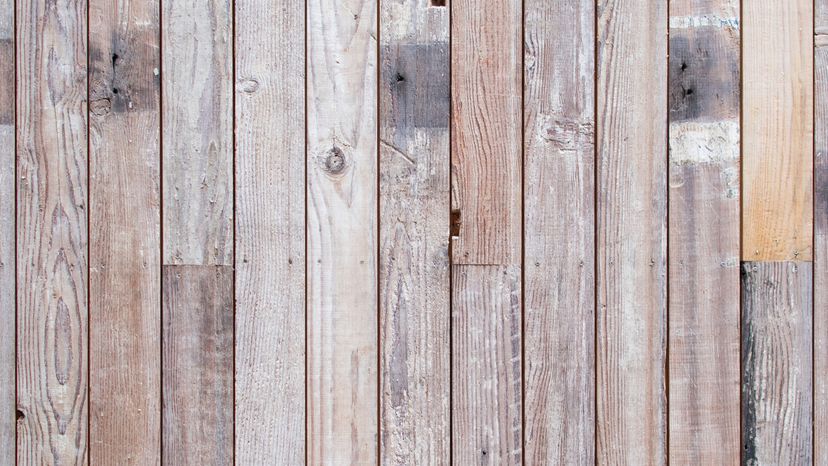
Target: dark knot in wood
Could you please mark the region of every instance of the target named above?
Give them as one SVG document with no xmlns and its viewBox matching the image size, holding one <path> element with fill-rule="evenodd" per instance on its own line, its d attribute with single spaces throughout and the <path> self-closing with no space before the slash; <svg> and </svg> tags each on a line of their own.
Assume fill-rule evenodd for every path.
<svg viewBox="0 0 828 466">
<path fill-rule="evenodd" d="M 324 161 L 325 169 L 328 173 L 335 175 L 342 173 L 346 167 L 346 160 L 345 155 L 339 147 L 334 146 L 327 152 L 327 156 Z"/>
</svg>

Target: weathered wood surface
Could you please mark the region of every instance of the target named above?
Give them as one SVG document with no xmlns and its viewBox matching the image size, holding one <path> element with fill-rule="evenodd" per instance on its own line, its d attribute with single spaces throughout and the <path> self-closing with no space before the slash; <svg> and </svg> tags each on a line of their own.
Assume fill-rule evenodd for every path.
<svg viewBox="0 0 828 466">
<path fill-rule="evenodd" d="M 743 4 L 743 128 L 742 259 L 748 261 L 810 260 L 812 256 L 813 198 L 812 188 L 813 132 L 813 0 L 793 0 L 781 2 L 766 0 L 745 0 Z"/>
<path fill-rule="evenodd" d="M 14 38 L 14 0 L 0 0 L 0 465 L 11 465 L 15 463 L 15 391 L 15 201 L 15 61 Z"/>
<path fill-rule="evenodd" d="M 597 233 L 597 460 L 603 464 L 664 464 L 667 458 L 665 373 L 666 359 L 666 236 L 667 36 L 667 3 L 644 0 L 601 0 L 598 4 L 597 122 L 598 192 Z"/>
<path fill-rule="evenodd" d="M 87 20 L 86 3 L 74 0 L 17 2 L 17 200 L 17 288 L 18 292 L 17 349 L 18 394 L 17 459 L 21 464 L 83 464 L 87 461 L 88 397 L 87 214 Z"/>
<path fill-rule="evenodd" d="M 166 465 L 196 464 L 229 465 L 234 463 L 233 449 L 233 272 L 230 266 L 165 266 L 163 268 L 163 369 L 162 439 L 163 447 L 162 462 Z"/>
<path fill-rule="evenodd" d="M 161 369 L 159 337 L 161 333 L 160 292 L 160 165 L 159 6 L 157 1 L 91 0 L 89 4 L 90 194 L 90 278 L 90 464 L 130 463 L 151 465 L 160 463 L 160 383 Z"/>
<path fill-rule="evenodd" d="M 595 275 L 594 243 L 595 195 L 595 103 L 594 82 L 595 60 L 595 6 L 593 2 L 527 0 L 525 7 L 525 99 L 524 106 L 525 124 L 525 298 L 525 443 L 527 464 L 594 465 L 595 419 Z"/>
<path fill-rule="evenodd" d="M 815 0 L 815 77 L 815 133 L 814 194 L 815 198 L 814 253 L 814 318 L 814 439 L 828 439 L 828 0 Z M 828 464 L 828 444 L 824 441 L 814 441 L 814 464 Z"/>
<path fill-rule="evenodd" d="M 312 0 L 307 4 L 308 72 L 307 80 L 308 130 L 307 176 L 308 230 L 307 242 L 308 258 L 307 288 L 308 292 L 307 433 L 309 464 L 375 464 L 378 459 L 378 295 L 377 254 L 378 250 L 377 187 L 378 132 L 377 121 L 377 2 L 370 0 Z"/>
<path fill-rule="evenodd" d="M 451 7 L 451 52 L 452 120 L 451 124 L 452 202 L 452 413 L 452 457 L 455 464 L 521 464 L 523 460 L 522 429 L 521 289 L 522 241 L 522 54 L 522 2 L 518 0 L 456 0 Z"/>
<path fill-rule="evenodd" d="M 515 266 L 457 265 L 452 267 L 453 298 L 452 319 L 454 329 L 452 359 L 454 387 L 452 394 L 452 452 L 453 464 L 521 465 L 523 456 L 521 427 L 522 391 L 520 300 L 520 268 Z"/>
<path fill-rule="evenodd" d="M 236 332 L 235 439 L 237 464 L 303 464 L 305 455 L 305 156 L 305 74 L 304 3 L 286 0 L 275 2 L 237 0 L 235 4 L 236 26 L 236 123 L 237 127 L 236 178 Z"/>
<path fill-rule="evenodd" d="M 669 261 L 669 393 L 670 461 L 677 464 L 738 464 L 740 456 L 740 404 L 739 320 L 740 310 L 739 239 L 740 229 L 739 158 L 740 63 L 738 2 L 730 0 L 670 0 L 669 111 Z"/>
<path fill-rule="evenodd" d="M 233 265 L 233 89 L 232 10 L 230 0 L 209 0 L 205 2 L 167 0 L 162 2 L 162 42 L 163 184 L 163 264 L 212 265 Z"/>
<path fill-rule="evenodd" d="M 449 202 L 449 85 L 450 69 L 448 44 L 449 8 L 434 8 L 431 0 L 393 0 L 380 3 L 381 46 L 380 111 L 380 224 L 381 399 L 380 464 L 450 465 L 450 373 Z"/>
<path fill-rule="evenodd" d="M 743 465 L 769 465 L 774 464 L 805 465 L 812 464 L 812 278 L 813 269 L 811 262 L 745 262 L 742 266 L 742 361 L 743 370 L 742 405 Z"/>
</svg>

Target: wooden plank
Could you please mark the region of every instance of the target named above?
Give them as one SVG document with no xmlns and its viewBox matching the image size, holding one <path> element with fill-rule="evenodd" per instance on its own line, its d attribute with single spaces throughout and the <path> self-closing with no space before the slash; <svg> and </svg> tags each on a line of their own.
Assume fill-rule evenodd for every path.
<svg viewBox="0 0 828 466">
<path fill-rule="evenodd" d="M 377 99 L 377 2 L 369 0 L 313 0 L 307 3 L 308 37 L 308 83 L 307 92 L 308 112 L 307 193 L 308 213 L 308 325 L 307 426 L 308 464 L 372 464 L 378 461 L 378 388 L 377 165 L 378 154 Z"/>
<path fill-rule="evenodd" d="M 233 265 L 233 144 L 232 9 L 230 0 L 210 0 L 206 2 L 191 2 L 164 0 L 162 4 L 162 38 L 163 164 L 163 260 L 165 265 L 179 264 L 196 265 Z"/>
<path fill-rule="evenodd" d="M 644 0 L 601 0 L 598 5 L 598 68 L 597 121 L 598 192 L 597 233 L 597 461 L 603 464 L 664 464 L 667 458 L 666 429 L 666 271 L 667 87 L 667 3 Z"/>
<path fill-rule="evenodd" d="M 0 0 L 0 464 L 11 465 L 15 463 L 15 407 L 16 403 L 15 356 L 15 152 L 15 62 L 14 37 L 14 0 Z"/>
<path fill-rule="evenodd" d="M 595 95 L 594 91 L 595 51 L 595 3 L 572 0 L 555 2 L 528 0 L 525 6 L 525 157 L 526 161 L 525 180 L 525 328 L 526 457 L 529 464 L 550 463 L 592 465 L 595 461 L 595 369 L 595 267 L 594 243 L 595 161 Z"/>
<path fill-rule="evenodd" d="M 814 346 L 814 439 L 828 439 L 828 0 L 815 0 L 815 49 L 814 53 L 815 67 L 815 135 L 814 194 L 815 198 L 814 255 Z M 814 445 L 814 464 L 828 464 L 828 443 L 817 441 Z"/>
<path fill-rule="evenodd" d="M 381 393 L 381 464 L 450 464 L 450 353 L 449 224 L 449 142 L 450 68 L 448 42 L 449 9 L 433 6 L 432 0 L 400 0 L 380 3 L 381 76 L 380 81 L 380 231 Z"/>
<path fill-rule="evenodd" d="M 230 266 L 165 266 L 163 268 L 163 375 L 163 402 L 162 407 L 163 465 L 192 464 L 230 465 L 234 462 L 233 451 L 233 272 Z"/>
<path fill-rule="evenodd" d="M 17 461 L 23 464 L 82 464 L 87 461 L 88 403 L 88 316 L 87 293 L 88 252 L 87 223 L 87 26 L 86 3 L 75 0 L 59 1 L 36 0 L 17 3 L 17 142 L 17 264 L 18 316 L 17 323 L 17 388 L 18 392 Z"/>
<path fill-rule="evenodd" d="M 521 366 L 520 269 L 516 266 L 454 265 L 452 269 L 452 299 L 453 349 L 452 353 L 454 389 L 452 393 L 452 452 L 454 464 L 507 465 L 522 465 Z"/>
<path fill-rule="evenodd" d="M 90 240 L 95 246 L 90 251 L 90 451 L 90 462 L 100 464 L 131 462 L 138 464 L 156 464 L 160 463 L 160 288 L 160 177 L 159 34 L 158 3 L 123 0 L 92 0 L 89 5 L 90 39 Z"/>
<path fill-rule="evenodd" d="M 275 2 L 236 0 L 236 113 L 237 135 L 236 171 L 236 409 L 236 464 L 303 464 L 305 456 L 305 267 L 305 89 L 305 11 L 303 3 L 286 0 Z"/>
<path fill-rule="evenodd" d="M 780 464 L 803 465 L 812 464 L 812 313 L 812 264 L 808 262 L 745 262 L 742 266 L 742 363 L 743 367 L 742 406 L 744 456 L 742 464 Z"/>
<path fill-rule="evenodd" d="M 780 2 L 769 0 L 748 0 L 743 3 L 743 155 L 742 259 L 748 261 L 811 260 L 812 253 L 813 197 L 812 189 L 813 133 L 813 2 L 809 0 L 795 0 Z"/>
<path fill-rule="evenodd" d="M 740 55 L 738 2 L 727 0 L 670 0 L 669 119 L 670 150 L 669 177 L 669 290 L 670 321 L 669 332 L 669 450 L 671 462 L 678 464 L 738 464 L 740 456 L 739 422 L 740 344 L 739 321 L 740 309 L 739 244 L 740 222 L 739 168 Z"/>
<path fill-rule="evenodd" d="M 521 464 L 523 460 L 522 429 L 521 291 L 522 241 L 522 126 L 522 2 L 518 0 L 456 0 L 451 8 L 452 156 L 452 368 L 452 457 L 456 464 Z"/>
</svg>

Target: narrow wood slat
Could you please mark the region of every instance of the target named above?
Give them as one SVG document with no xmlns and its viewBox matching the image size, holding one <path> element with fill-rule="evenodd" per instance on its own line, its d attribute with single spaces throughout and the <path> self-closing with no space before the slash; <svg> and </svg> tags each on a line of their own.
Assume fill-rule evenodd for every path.
<svg viewBox="0 0 828 466">
<path fill-rule="evenodd" d="M 814 439 L 828 439 L 828 0 L 815 0 L 815 160 L 814 169 L 815 205 L 814 248 L 814 359 Z M 828 443 L 817 440 L 814 444 L 814 465 L 828 464 Z"/>
<path fill-rule="evenodd" d="M 188 2 L 172 0 L 162 0 L 162 43 L 163 181 L 163 260 L 165 265 L 179 264 L 194 265 L 233 265 L 233 144 L 232 9 L 230 0 L 209 0 L 205 2 Z"/>
<path fill-rule="evenodd" d="M 90 462 L 97 464 L 158 464 L 160 460 L 160 336 L 161 332 L 160 293 L 160 181 L 159 30 L 158 3 L 123 0 L 91 0 L 89 6 L 90 36 L 90 213 L 90 296 Z"/>
<path fill-rule="evenodd" d="M 598 110 L 597 117 L 598 191 L 597 236 L 597 461 L 602 464 L 663 464 L 667 461 L 666 425 L 666 270 L 667 88 L 667 3 L 644 0 L 601 0 L 598 4 Z"/>
<path fill-rule="evenodd" d="M 377 167 L 377 22 L 378 6 L 375 0 L 310 0 L 307 5 L 308 109 L 307 195 L 308 211 L 308 271 L 307 275 L 308 313 L 307 435 L 309 464 L 375 464 L 378 459 L 378 388 Z"/>
<path fill-rule="evenodd" d="M 769 465 L 773 464 L 806 465 L 812 464 L 812 287 L 812 264 L 808 262 L 745 262 L 742 266 L 742 361 L 743 368 L 742 397 L 742 430 L 744 451 L 743 464 Z"/>
<path fill-rule="evenodd" d="M 452 395 L 452 446 L 453 464 L 508 465 L 521 465 L 523 456 L 522 444 L 521 385 L 521 347 L 520 268 L 515 266 L 456 265 L 452 269 L 453 284 L 452 297 L 453 346 L 452 357 L 454 388 Z"/>
<path fill-rule="evenodd" d="M 86 2 L 75 0 L 34 0 L 29 2 L 17 2 L 17 145 L 17 290 L 18 304 L 17 335 L 18 409 L 20 413 L 17 425 L 17 461 L 22 464 L 83 464 L 87 461 L 88 397 L 88 317 L 87 294 L 88 251 L 87 230 L 87 19 Z"/>
<path fill-rule="evenodd" d="M 13 0 L 0 0 L 0 464 L 10 465 L 15 463 L 15 383 L 15 191 L 15 88 L 14 5 Z"/>
<path fill-rule="evenodd" d="M 449 465 L 450 461 L 450 376 L 449 201 L 449 83 L 450 69 L 448 44 L 449 8 L 432 6 L 432 0 L 401 0 L 380 3 L 381 76 L 380 81 L 380 231 L 381 393 L 381 464 Z"/>
<path fill-rule="evenodd" d="M 776 1 L 772 0 L 744 0 L 743 5 L 743 155 L 742 260 L 750 261 L 810 260 L 812 256 L 813 198 L 812 188 L 813 172 L 813 0 Z"/>
<path fill-rule="evenodd" d="M 228 465 L 234 464 L 233 449 L 233 272 L 231 266 L 202 266 L 164 265 L 163 270 L 163 369 L 163 412 L 162 416 L 163 464 L 170 465 L 193 464 Z"/>
<path fill-rule="evenodd" d="M 236 0 L 236 114 L 237 136 L 236 171 L 236 332 L 235 439 L 237 464 L 281 464 L 293 466 L 303 464 L 305 455 L 305 150 L 304 88 L 305 64 L 304 3 L 289 0 L 262 2 L 254 0 Z"/>
<path fill-rule="evenodd" d="M 740 456 L 739 422 L 740 340 L 739 328 L 740 296 L 739 260 L 740 208 L 739 177 L 740 39 L 738 3 L 727 0 L 670 0 L 669 110 L 670 177 L 669 208 L 669 316 L 669 391 L 670 461 L 677 464 L 738 464 Z"/>
<path fill-rule="evenodd" d="M 527 0 L 525 8 L 525 177 L 525 366 L 526 420 L 525 441 L 527 464 L 594 464 L 595 442 L 595 344 L 595 258 L 594 253 L 595 149 L 595 7 L 594 2 Z"/>
</svg>

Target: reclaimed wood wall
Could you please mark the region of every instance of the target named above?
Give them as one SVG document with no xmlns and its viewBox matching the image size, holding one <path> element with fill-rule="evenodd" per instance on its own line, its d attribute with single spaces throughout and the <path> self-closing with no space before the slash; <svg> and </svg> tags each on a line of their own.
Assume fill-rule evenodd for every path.
<svg viewBox="0 0 828 466">
<path fill-rule="evenodd" d="M 39 464 L 524 465 L 828 465 L 828 177 L 828 0 L 206 0 L 0 0 L 0 466 Z"/>
</svg>

